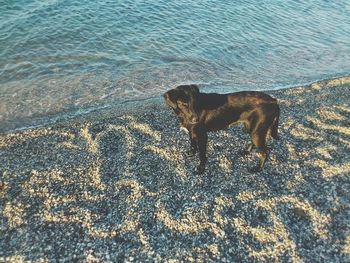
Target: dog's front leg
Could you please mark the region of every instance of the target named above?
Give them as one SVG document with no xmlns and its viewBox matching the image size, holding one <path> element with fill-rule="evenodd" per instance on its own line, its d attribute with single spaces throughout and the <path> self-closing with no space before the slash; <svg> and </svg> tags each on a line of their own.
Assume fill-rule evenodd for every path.
<svg viewBox="0 0 350 263">
<path fill-rule="evenodd" d="M 191 157 L 195 155 L 198 149 L 197 144 L 197 140 L 193 138 L 192 131 L 189 131 L 189 135 L 191 147 L 189 151 L 187 152 L 187 156 Z"/>
<path fill-rule="evenodd" d="M 197 168 L 197 172 L 200 174 L 204 172 L 206 162 L 207 162 L 206 152 L 207 148 L 207 143 L 208 137 L 206 132 L 203 127 L 201 129 L 200 126 L 198 130 L 198 128 L 193 131 L 193 134 L 192 139 L 195 139 L 197 142 L 199 154 L 200 163 L 198 167 Z"/>
<path fill-rule="evenodd" d="M 198 149 L 197 146 L 197 140 L 193 138 L 192 131 L 191 129 L 187 129 L 187 128 L 183 126 L 179 129 L 185 132 L 189 135 L 190 143 L 190 149 L 185 151 L 185 155 L 188 157 L 193 157 L 196 153 Z"/>
</svg>

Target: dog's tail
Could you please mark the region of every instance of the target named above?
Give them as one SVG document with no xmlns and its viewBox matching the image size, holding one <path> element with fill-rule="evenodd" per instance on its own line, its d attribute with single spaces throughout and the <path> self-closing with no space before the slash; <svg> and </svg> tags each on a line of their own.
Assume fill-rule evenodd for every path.
<svg viewBox="0 0 350 263">
<path fill-rule="evenodd" d="M 280 109 L 277 103 L 276 106 L 276 113 L 277 113 L 275 117 L 271 126 L 271 136 L 275 139 L 277 140 L 279 138 L 278 135 L 278 128 L 280 112 Z"/>
</svg>

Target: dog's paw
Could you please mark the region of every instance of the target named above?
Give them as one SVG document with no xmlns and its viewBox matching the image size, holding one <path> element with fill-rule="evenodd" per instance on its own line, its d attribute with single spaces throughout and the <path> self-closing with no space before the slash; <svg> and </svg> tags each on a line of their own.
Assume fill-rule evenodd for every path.
<svg viewBox="0 0 350 263">
<path fill-rule="evenodd" d="M 251 152 L 247 150 L 242 150 L 238 152 L 238 156 L 245 156 L 249 154 Z"/>
<path fill-rule="evenodd" d="M 249 172 L 252 173 L 257 173 L 262 171 L 262 169 L 259 165 L 248 169 Z"/>
<path fill-rule="evenodd" d="M 205 169 L 205 166 L 203 165 L 199 165 L 197 168 L 196 173 L 199 174 L 203 174 Z"/>
<path fill-rule="evenodd" d="M 185 156 L 187 157 L 191 157 L 195 156 L 196 152 L 195 150 L 189 150 L 185 151 Z"/>
</svg>

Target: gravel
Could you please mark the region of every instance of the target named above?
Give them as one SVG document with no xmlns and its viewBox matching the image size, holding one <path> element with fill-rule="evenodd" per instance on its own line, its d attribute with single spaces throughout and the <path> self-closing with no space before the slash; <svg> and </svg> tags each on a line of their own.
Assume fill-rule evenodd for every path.
<svg viewBox="0 0 350 263">
<path fill-rule="evenodd" d="M 179 130 L 179 123 L 170 109 L 159 99 L 129 108 L 101 111 L 46 126 L 0 134 L 0 261 L 11 262 L 31 261 L 36 262 L 210 262 L 350 262 L 350 88 L 350 76 L 316 83 L 307 86 L 267 92 L 278 99 L 281 109 L 278 141 L 270 140 L 271 154 L 263 172 L 253 174 L 247 170 L 258 162 L 258 154 L 254 152 L 246 157 L 238 157 L 238 152 L 248 143 L 249 137 L 240 126 L 209 134 L 208 155 L 209 160 L 204 174 L 200 175 L 194 173 L 199 157 L 187 158 L 183 154 L 189 146 L 187 134 Z"/>
</svg>

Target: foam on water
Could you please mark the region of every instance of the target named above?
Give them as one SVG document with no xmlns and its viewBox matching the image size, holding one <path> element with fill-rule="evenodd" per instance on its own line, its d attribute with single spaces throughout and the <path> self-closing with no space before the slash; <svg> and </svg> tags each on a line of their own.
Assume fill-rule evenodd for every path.
<svg viewBox="0 0 350 263">
<path fill-rule="evenodd" d="M 177 1 L 103 0 L 99 1 L 75 0 L 28 1 L 24 0 L 6 1 L 0 3 L 0 126 L 20 126 L 22 119 L 80 110 L 87 108 L 101 107 L 110 103 L 120 103 L 129 99 L 140 99 L 158 95 L 177 84 L 196 83 L 206 90 L 217 91 L 231 91 L 252 89 L 261 90 L 300 84 L 350 74 L 350 2 L 346 0 L 333 1 L 319 0 L 310 2 L 290 0 L 284 1 L 243 0 L 231 2 L 227 1 Z"/>
</svg>

